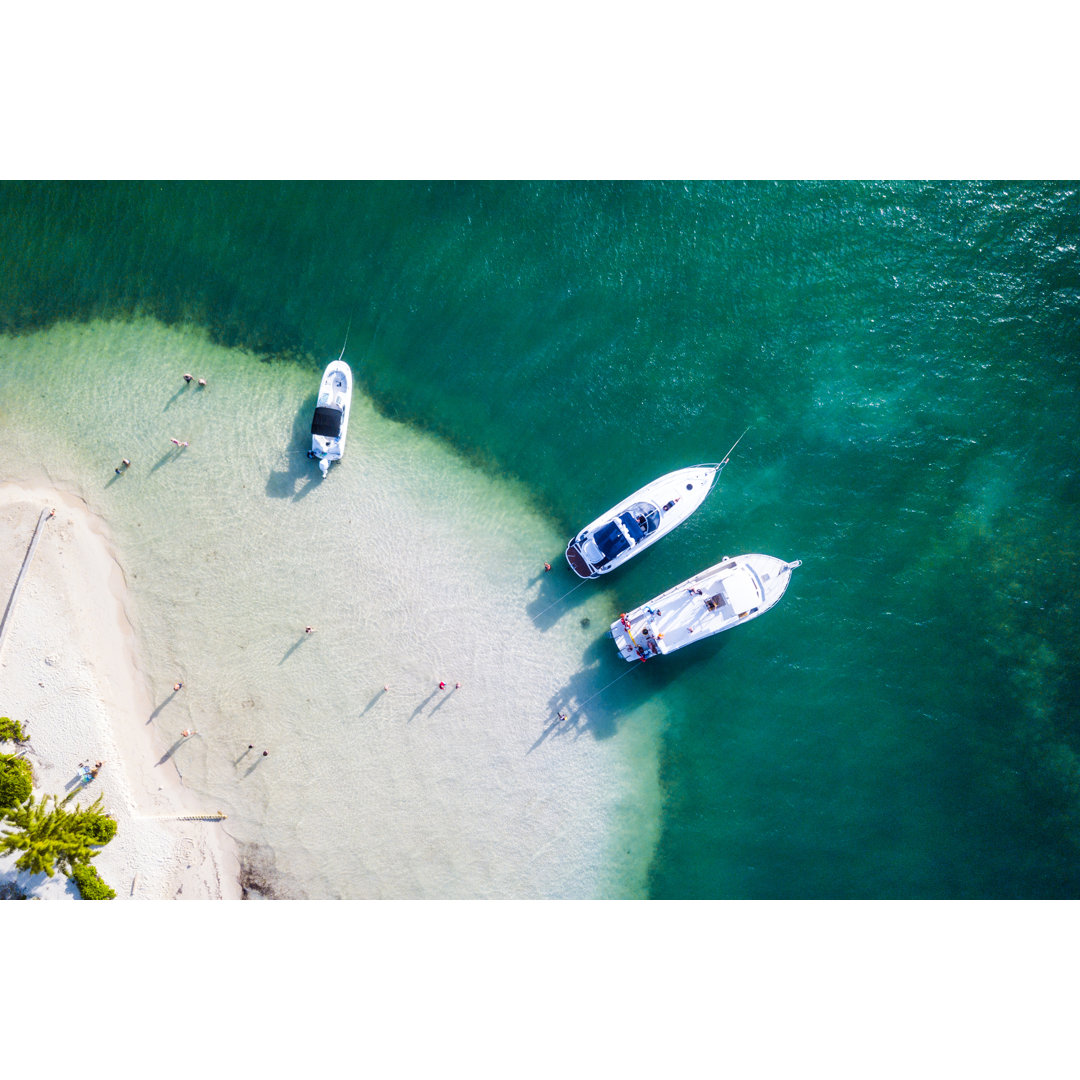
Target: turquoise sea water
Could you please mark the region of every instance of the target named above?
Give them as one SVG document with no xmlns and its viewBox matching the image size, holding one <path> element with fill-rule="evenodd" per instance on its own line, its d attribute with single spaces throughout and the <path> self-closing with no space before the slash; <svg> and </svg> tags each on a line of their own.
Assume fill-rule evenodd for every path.
<svg viewBox="0 0 1080 1080">
<path fill-rule="evenodd" d="M 666 470 L 717 458 L 749 426 L 720 486 L 690 522 L 607 580 L 578 590 L 536 627 L 553 650 L 576 648 L 594 686 L 623 673 L 612 649 L 603 649 L 603 613 L 632 606 L 731 552 L 758 551 L 804 562 L 779 607 L 751 625 L 636 671 L 611 692 L 604 716 L 581 734 L 599 745 L 626 738 L 635 725 L 660 724 L 660 789 L 645 885 L 651 897 L 1074 897 L 1079 887 L 1080 733 L 1077 729 L 1077 353 L 1080 337 L 1080 185 L 979 183 L 327 184 L 6 184 L 0 185 L 0 329 L 9 336 L 96 319 L 152 336 L 160 322 L 245 352 L 271 414 L 288 416 L 286 398 L 339 352 L 346 327 L 356 380 L 383 415 L 435 434 L 550 522 L 550 537 L 567 536 L 613 501 Z M 32 359 L 14 350 L 0 364 L 0 410 L 20 431 L 33 426 Z M 575 584 L 557 545 L 538 529 L 521 565 L 554 564 L 551 599 Z M 87 361 L 86 376 L 122 395 L 120 380 L 106 354 Z M 262 494 L 269 501 L 303 482 L 285 466 Z"/>
</svg>

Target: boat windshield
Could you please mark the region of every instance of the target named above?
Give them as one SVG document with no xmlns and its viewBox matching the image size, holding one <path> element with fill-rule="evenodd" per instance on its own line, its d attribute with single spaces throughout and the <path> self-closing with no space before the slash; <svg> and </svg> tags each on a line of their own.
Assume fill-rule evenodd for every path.
<svg viewBox="0 0 1080 1080">
<path fill-rule="evenodd" d="M 643 539 L 645 534 L 641 523 L 629 512 L 624 512 L 618 516 L 631 539 L 636 543 Z"/>
<path fill-rule="evenodd" d="M 660 524 L 660 513 L 657 507 L 650 503 L 640 502 L 632 505 L 620 517 L 627 530 L 635 542 L 654 531 Z"/>
<path fill-rule="evenodd" d="M 318 436 L 335 438 L 340 435 L 342 416 L 342 412 L 337 409 L 325 407 L 316 407 L 312 423 L 311 433 Z"/>
</svg>

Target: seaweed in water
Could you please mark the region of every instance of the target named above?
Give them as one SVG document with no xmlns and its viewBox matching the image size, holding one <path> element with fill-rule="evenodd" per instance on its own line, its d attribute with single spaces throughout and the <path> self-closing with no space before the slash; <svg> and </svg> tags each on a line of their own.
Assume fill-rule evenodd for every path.
<svg viewBox="0 0 1080 1080">
<path fill-rule="evenodd" d="M 304 891 L 294 882 L 290 882 L 278 871 L 268 850 L 261 845 L 251 843 L 241 844 L 239 882 L 242 893 L 242 899 L 253 900 L 302 899 L 306 898 Z"/>
</svg>

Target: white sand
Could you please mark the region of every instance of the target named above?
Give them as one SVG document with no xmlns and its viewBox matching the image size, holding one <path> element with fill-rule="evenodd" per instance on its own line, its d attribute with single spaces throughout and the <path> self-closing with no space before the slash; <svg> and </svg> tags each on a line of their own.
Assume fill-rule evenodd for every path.
<svg viewBox="0 0 1080 1080">
<path fill-rule="evenodd" d="M 558 558 L 564 539 L 517 484 L 480 472 L 430 436 L 380 416 L 370 398 L 353 396 L 349 457 L 324 482 L 304 455 L 314 391 L 312 371 L 213 346 L 200 330 L 180 332 L 147 321 L 58 325 L 40 333 L 1 339 L 0 477 L 35 493 L 0 568 L 0 592 L 13 581 L 37 516 L 55 488 L 71 494 L 43 541 L 1 661 L 26 666 L 16 702 L 0 667 L 0 712 L 28 721 L 35 741 L 43 737 L 42 692 L 86 669 L 81 701 L 107 700 L 99 722 L 111 748 L 65 735 L 55 748 L 66 755 L 51 787 L 61 792 L 80 761 L 104 756 L 103 787 L 116 757 L 140 815 L 176 809 L 225 810 L 228 822 L 184 826 L 193 843 L 208 830 L 236 838 L 243 869 L 265 876 L 269 895 L 294 898 L 569 898 L 644 897 L 661 816 L 659 750 L 666 709 L 602 638 L 617 609 L 608 587 L 578 587 Z M 31 591 L 67 579 L 77 599 L 80 577 L 108 579 L 117 578 L 102 602 L 87 601 L 83 625 L 99 622 L 98 608 L 123 609 L 117 642 L 106 647 L 97 632 L 65 653 L 53 641 L 34 641 L 29 612 L 68 605 Z M 69 519 L 109 537 L 124 572 L 104 557 L 92 575 L 45 565 L 47 553 L 80 554 L 91 538 L 67 539 Z M 208 376 L 209 390 L 192 390 L 178 378 L 186 370 Z M 112 475 L 121 456 L 132 459 L 130 474 Z M 182 773 L 180 792 L 158 791 Z M 71 720 L 57 705 L 54 729 Z M 191 440 L 181 455 L 169 440 Z"/>
<path fill-rule="evenodd" d="M 105 811 L 118 820 L 117 834 L 93 862 L 119 899 L 240 899 L 239 862 L 235 847 L 219 821 L 181 820 L 184 815 L 213 814 L 218 808 L 200 805 L 185 788 L 175 766 L 153 750 L 150 737 L 153 702 L 140 668 L 125 603 L 125 578 L 103 523 L 77 498 L 55 490 L 0 483 L 0 611 L 6 605 L 42 508 L 55 508 L 55 516 L 47 521 L 19 595 L 0 654 L 0 714 L 19 720 L 31 738 L 22 748 L 33 766 L 35 796 L 65 795 L 76 786 L 79 763 L 106 762 L 96 778 L 72 802 L 86 806 L 102 793 Z M 58 871 L 53 878 L 15 871 L 15 854 L 0 858 L 0 882 L 16 881 L 27 894 L 48 899 L 79 898 L 76 886 Z M 0 744 L 4 753 L 17 752 L 13 743 Z"/>
</svg>

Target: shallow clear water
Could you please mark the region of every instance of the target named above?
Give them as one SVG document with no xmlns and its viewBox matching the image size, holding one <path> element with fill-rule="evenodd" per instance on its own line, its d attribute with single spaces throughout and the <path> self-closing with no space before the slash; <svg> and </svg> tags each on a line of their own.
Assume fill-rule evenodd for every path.
<svg viewBox="0 0 1080 1080">
<path fill-rule="evenodd" d="M 363 397 L 354 397 L 346 457 L 324 481 L 305 453 L 318 382 L 295 364 L 278 368 L 147 320 L 130 324 L 67 324 L 0 344 L 6 377 L 6 430 L 20 433 L 0 455 L 5 476 L 25 477 L 44 464 L 50 478 L 81 493 L 111 527 L 132 595 L 132 611 L 156 705 L 152 718 L 163 760 L 153 767 L 176 768 L 210 808 L 229 813 L 229 828 L 282 895 L 366 897 L 577 897 L 642 895 L 658 832 L 658 705 L 630 704 L 618 722 L 597 692 L 620 672 L 615 657 L 594 657 L 595 633 L 613 618 L 609 598 L 595 592 L 569 611 L 542 562 L 559 542 L 516 484 L 493 482 L 430 437 L 378 416 Z M 208 378 L 206 389 L 180 381 L 185 370 Z M 121 477 L 112 470 L 123 456 L 133 464 Z M 183 741 L 178 733 L 190 726 L 199 737 Z"/>
<path fill-rule="evenodd" d="M 0 185 L 0 326 L 16 333 L 71 317 L 154 315 L 173 327 L 203 327 L 216 343 L 252 350 L 225 363 L 264 372 L 273 431 L 222 436 L 222 447 L 256 457 L 249 482 L 291 530 L 317 498 L 269 448 L 295 440 L 303 403 L 351 323 L 349 356 L 380 414 L 441 435 L 515 503 L 507 521 L 533 520 L 536 540 L 520 560 L 521 601 L 559 581 L 528 583 L 545 556 L 568 586 L 561 540 L 644 481 L 691 462 L 714 460 L 750 424 L 719 488 L 688 524 L 601 584 L 526 626 L 514 647 L 532 664 L 534 632 L 552 653 L 578 652 L 556 689 L 586 672 L 591 690 L 618 673 L 603 645 L 604 620 L 735 551 L 758 551 L 804 562 L 780 605 L 755 624 L 636 671 L 597 699 L 610 714 L 590 737 L 596 748 L 660 730 L 660 806 L 649 752 L 617 753 L 621 782 L 605 794 L 615 818 L 659 834 L 646 885 L 652 897 L 1044 897 L 1077 895 L 1080 780 L 1077 732 L 1077 348 L 1080 341 L 1080 197 L 1076 183 L 961 183 Z M 196 457 L 207 417 L 191 409 L 191 457 L 159 467 L 152 482 L 200 496 L 199 550 L 222 553 L 236 532 L 217 517 L 237 494 L 220 455 Z M 419 640 L 386 642 L 387 656 L 407 655 L 420 682 L 458 654 L 425 618 Z M 32 366 L 13 376 L 10 356 L 0 366 L 0 408 L 30 424 Z M 417 468 L 417 529 L 459 496 L 439 502 L 442 467 L 435 452 Z M 147 445 L 153 467 L 159 442 L 197 401 L 178 398 Z M 95 409 L 112 409 L 109 360 L 94 362 Z M 104 473 L 126 449 L 86 431 Z M 216 585 L 221 625 L 242 636 L 244 618 Z M 316 619 L 278 594 L 282 629 Z M 511 593 L 511 555 L 487 565 Z M 304 663 L 326 639 L 302 643 L 286 663 Z M 9 454 L 27 461 L 43 449 L 20 445 Z M 393 582 L 394 559 L 369 583 Z M 302 583 L 312 551 L 294 561 Z"/>
</svg>

